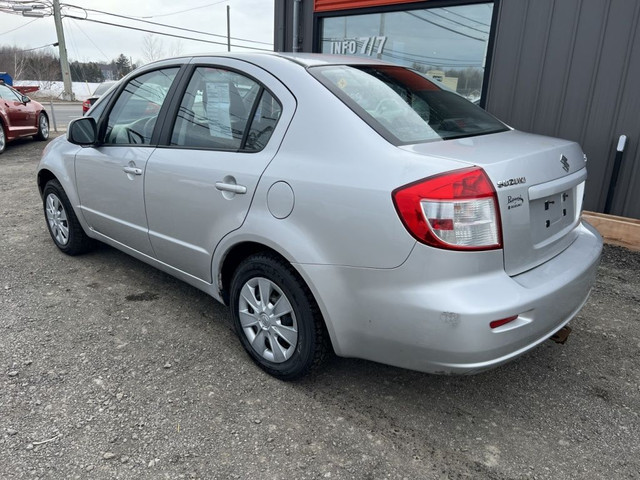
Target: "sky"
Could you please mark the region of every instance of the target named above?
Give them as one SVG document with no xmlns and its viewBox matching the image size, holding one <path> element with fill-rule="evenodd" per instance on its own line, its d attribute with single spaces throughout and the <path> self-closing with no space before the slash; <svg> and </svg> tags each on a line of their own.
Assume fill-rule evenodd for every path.
<svg viewBox="0 0 640 480">
<path fill-rule="evenodd" d="M 274 0 L 183 0 L 179 2 L 173 0 L 135 1 L 127 0 L 61 0 L 65 36 L 69 61 L 93 62 L 110 62 L 122 53 L 137 64 L 145 63 L 145 45 L 153 40 L 164 57 L 185 54 L 226 51 L 227 19 L 227 5 L 230 6 L 231 37 L 265 43 L 251 43 L 232 39 L 231 51 L 249 51 L 237 46 L 242 45 L 269 50 L 273 50 Z M 55 43 L 57 39 L 53 17 L 33 18 L 0 12 L 0 45 L 16 46 L 25 50 Z M 95 21 L 124 24 L 148 30 L 166 32 L 187 37 L 194 37 L 222 43 L 222 45 L 156 35 L 102 24 L 76 18 L 71 16 Z M 216 37 L 177 30 L 87 10 L 92 9 L 128 17 L 220 35 Z M 0 1 L 0 6 L 6 7 L 9 2 Z M 53 51 L 57 52 L 57 47 L 47 47 Z M 47 5 L 48 0 L 41 1 Z"/>
</svg>

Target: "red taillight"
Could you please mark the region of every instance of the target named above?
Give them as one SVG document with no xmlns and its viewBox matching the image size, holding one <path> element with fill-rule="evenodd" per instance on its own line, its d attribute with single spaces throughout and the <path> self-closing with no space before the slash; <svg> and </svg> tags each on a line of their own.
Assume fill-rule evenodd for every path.
<svg viewBox="0 0 640 480">
<path fill-rule="evenodd" d="M 484 250 L 502 248 L 501 226 L 496 192 L 483 169 L 476 166 L 427 178 L 396 189 L 392 194 L 395 207 L 407 230 L 418 240 L 434 247 L 463 250 Z"/>
<path fill-rule="evenodd" d="M 503 319 L 497 320 L 490 322 L 490 329 L 494 329 L 511 322 L 515 320 L 519 317 L 517 315 L 515 316 L 510 317 Z"/>
<path fill-rule="evenodd" d="M 90 101 L 88 100 L 84 100 L 82 104 L 82 109 L 83 113 L 85 113 L 90 109 L 91 105 Z"/>
</svg>

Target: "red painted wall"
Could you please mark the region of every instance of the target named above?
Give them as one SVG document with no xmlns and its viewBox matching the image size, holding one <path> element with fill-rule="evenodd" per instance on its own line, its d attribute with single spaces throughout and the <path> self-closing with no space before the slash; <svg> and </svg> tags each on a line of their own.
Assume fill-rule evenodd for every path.
<svg viewBox="0 0 640 480">
<path fill-rule="evenodd" d="M 315 12 L 323 12 L 350 9 L 379 6 L 410 3 L 421 0 L 315 0 L 314 8 Z"/>
</svg>

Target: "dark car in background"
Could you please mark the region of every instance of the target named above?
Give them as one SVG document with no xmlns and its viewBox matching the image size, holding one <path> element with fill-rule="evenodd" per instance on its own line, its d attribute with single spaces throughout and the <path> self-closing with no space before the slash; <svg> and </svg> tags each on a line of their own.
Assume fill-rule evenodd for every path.
<svg viewBox="0 0 640 480">
<path fill-rule="evenodd" d="M 0 154 L 4 151 L 8 142 L 22 137 L 31 136 L 39 140 L 44 140 L 48 139 L 49 133 L 49 121 L 48 116 L 42 105 L 38 102 L 32 100 L 27 96 L 22 94 L 9 86 L 4 84 L 0 84 Z"/>
<path fill-rule="evenodd" d="M 94 94 L 82 102 L 82 114 L 85 115 L 98 98 L 105 93 L 114 85 L 118 82 L 116 81 L 107 81 L 98 85 L 93 93 Z"/>
</svg>

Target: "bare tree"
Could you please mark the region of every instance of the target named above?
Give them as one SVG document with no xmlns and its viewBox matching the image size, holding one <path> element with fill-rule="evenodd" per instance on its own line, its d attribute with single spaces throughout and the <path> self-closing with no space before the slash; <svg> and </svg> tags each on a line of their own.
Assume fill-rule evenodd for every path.
<svg viewBox="0 0 640 480">
<path fill-rule="evenodd" d="M 14 51 L 14 80 L 24 80 L 24 75 L 26 67 L 26 60 L 24 55 L 21 55 Z"/>
<path fill-rule="evenodd" d="M 179 56 L 183 54 L 183 44 L 181 40 L 177 39 L 170 43 L 170 44 L 168 48 L 168 56 L 171 57 L 175 57 Z"/>
<path fill-rule="evenodd" d="M 142 44 L 142 53 L 143 59 L 146 63 L 150 63 L 154 61 L 158 60 L 164 57 L 164 47 L 162 39 L 158 36 L 153 34 L 147 34 L 144 38 Z"/>
</svg>

